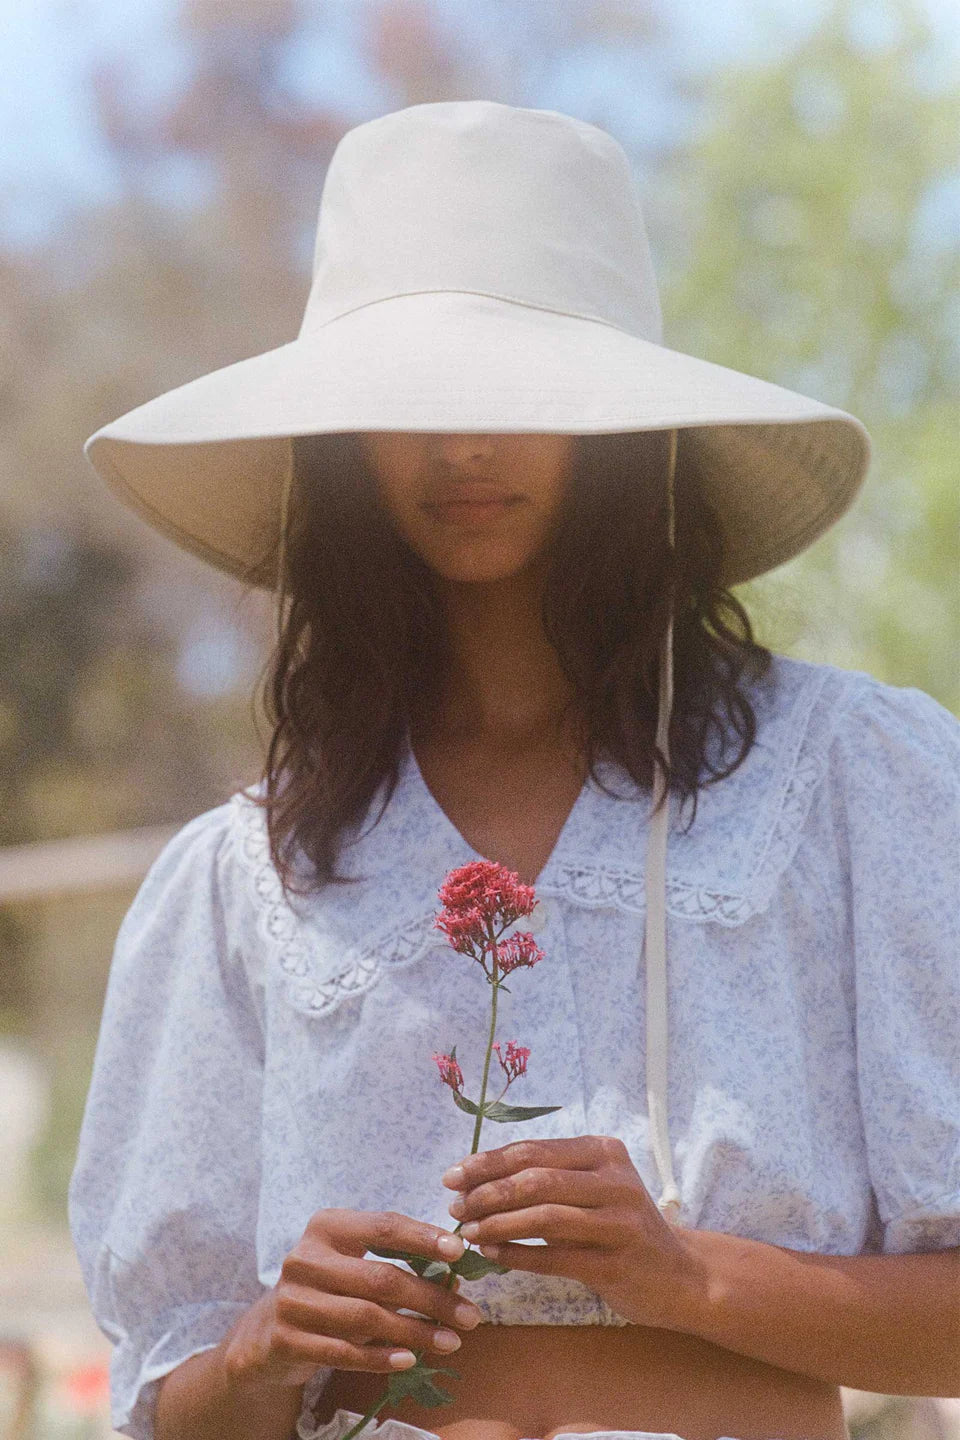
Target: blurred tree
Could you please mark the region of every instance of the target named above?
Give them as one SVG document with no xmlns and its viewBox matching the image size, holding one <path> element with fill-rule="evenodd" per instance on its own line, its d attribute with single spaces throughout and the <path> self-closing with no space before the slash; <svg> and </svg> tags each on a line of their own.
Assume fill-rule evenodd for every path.
<svg viewBox="0 0 960 1440">
<path fill-rule="evenodd" d="M 35 527 L 15 533 L 0 527 L 0 845 L 181 818 L 183 787 L 197 805 L 216 799 L 217 787 L 190 713 L 177 699 L 170 672 L 175 653 L 169 637 L 129 606 L 134 565 L 117 547 L 95 539 L 82 540 L 53 529 Z"/>
<path fill-rule="evenodd" d="M 886 46 L 865 58 L 859 38 L 868 7 L 857 0 L 838 0 L 797 51 L 771 65 L 729 67 L 717 76 L 710 124 L 701 138 L 675 155 L 661 176 L 691 243 L 664 290 L 668 343 L 838 405 L 863 419 L 874 440 L 868 481 L 851 511 L 805 555 L 742 589 L 743 601 L 768 624 L 767 643 L 872 673 L 893 683 L 918 685 L 960 713 L 958 554 L 960 499 L 955 463 L 958 362 L 955 327 L 960 248 L 949 224 L 949 186 L 957 183 L 960 90 L 932 88 L 927 79 L 935 37 L 908 0 L 887 7 L 898 23 Z"/>
<path fill-rule="evenodd" d="M 100 540 L 71 537 L 65 531 L 36 525 L 15 530 L 0 524 L 0 845 L 185 819 L 181 795 L 189 794 L 191 804 L 203 809 L 222 798 L 211 759 L 214 749 L 178 697 L 170 675 L 175 652 L 170 638 L 130 606 L 134 566 L 116 546 Z M 31 924 L 19 910 L 0 912 L 0 1004 L 12 1014 L 25 1003 Z"/>
<path fill-rule="evenodd" d="M 15 533 L 0 531 L 0 820 L 0 844 L 23 842 L 36 837 L 30 795 L 33 782 L 49 765 L 74 766 L 80 760 L 72 713 L 77 691 L 102 643 L 101 627 L 107 625 L 128 582 L 130 567 L 118 552 L 96 544 L 78 547 L 57 531 L 35 528 Z"/>
</svg>

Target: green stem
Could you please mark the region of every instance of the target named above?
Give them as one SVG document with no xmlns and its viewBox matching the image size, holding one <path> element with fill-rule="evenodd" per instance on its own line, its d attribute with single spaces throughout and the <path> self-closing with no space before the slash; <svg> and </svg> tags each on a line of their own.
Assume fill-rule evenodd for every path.
<svg viewBox="0 0 960 1440">
<path fill-rule="evenodd" d="M 495 1033 L 497 1008 L 498 982 L 498 962 L 497 939 L 502 930 L 495 935 L 492 920 L 488 924 L 488 935 L 492 958 L 492 996 L 491 1019 L 481 1087 L 481 1091 L 470 1154 L 474 1154 L 478 1151 L 489 1072 Z M 451 1269 L 443 1288 L 452 1289 L 456 1276 Z M 453 1233 L 459 1233 L 464 1222 L 460 1221 L 455 1227 Z M 349 1440 L 349 1436 L 342 1439 Z"/>
<path fill-rule="evenodd" d="M 491 1057 L 495 1034 L 498 988 L 498 955 L 496 937 L 493 932 L 492 921 L 488 929 L 492 959 L 492 995 L 491 1020 L 481 1087 L 481 1093 L 470 1154 L 477 1153 L 483 1118 L 483 1108 L 485 1101 Z"/>
<path fill-rule="evenodd" d="M 478 1152 L 489 1072 L 495 1035 L 498 987 L 498 962 L 497 939 L 502 930 L 495 935 L 492 920 L 488 925 L 488 936 L 492 958 L 492 991 L 491 1019 L 481 1087 L 481 1092 L 470 1155 Z M 341 1439 L 352 1440 L 387 1403 L 388 1396 L 384 1395 Z M 457 1275 L 450 1269 L 443 1287 L 451 1290 Z M 451 1233 L 458 1234 L 464 1222 L 460 1221 Z M 425 1352 L 414 1352 L 418 1365 Z"/>
</svg>

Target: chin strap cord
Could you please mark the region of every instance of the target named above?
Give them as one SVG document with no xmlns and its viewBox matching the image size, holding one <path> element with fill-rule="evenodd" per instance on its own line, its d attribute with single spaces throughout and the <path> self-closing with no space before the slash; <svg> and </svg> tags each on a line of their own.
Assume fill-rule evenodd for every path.
<svg viewBox="0 0 960 1440">
<path fill-rule="evenodd" d="M 667 1120 L 668 1070 L 666 935 L 666 856 L 670 805 L 668 793 L 660 811 L 650 817 L 646 862 L 646 919 L 645 942 L 646 968 L 646 1076 L 650 1142 L 663 1190 L 657 1205 L 668 1221 L 675 1221 L 682 1206 L 681 1196 L 674 1178 Z M 655 742 L 669 764 L 669 728 L 673 697 L 673 648 L 674 586 L 671 579 L 667 623 L 661 643 L 657 733 Z M 668 533 L 671 552 L 675 542 L 674 485 L 678 430 L 670 429 L 667 487 Z M 653 810 L 665 791 L 663 772 L 657 766 L 654 783 Z"/>
<path fill-rule="evenodd" d="M 285 612 L 287 538 L 290 501 L 294 470 L 293 440 L 288 440 L 287 449 L 287 463 L 282 485 L 281 496 L 275 584 L 276 606 L 276 635 L 278 642 L 283 635 Z"/>
</svg>

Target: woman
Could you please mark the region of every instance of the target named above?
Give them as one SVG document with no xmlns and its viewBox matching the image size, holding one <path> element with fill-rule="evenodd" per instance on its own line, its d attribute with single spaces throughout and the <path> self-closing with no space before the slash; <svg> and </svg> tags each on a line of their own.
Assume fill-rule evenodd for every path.
<svg viewBox="0 0 960 1440">
<path fill-rule="evenodd" d="M 597 1432 L 637 1439 L 842 1440 L 840 1385 L 904 1394 L 957 1393 L 953 1309 L 960 1241 L 954 1050 L 959 724 L 927 694 L 764 651 L 728 587 L 796 555 L 848 508 L 867 470 L 868 439 L 852 415 L 664 347 L 643 225 L 623 152 L 604 132 L 557 113 L 459 101 L 411 107 L 348 132 L 329 165 L 313 283 L 299 340 L 162 395 L 93 435 L 85 449 L 98 470 L 153 522 L 217 565 L 277 589 L 279 633 L 268 690 L 273 728 L 262 783 L 188 823 L 152 866 L 118 936 L 70 1196 L 70 1224 L 98 1322 L 114 1342 L 113 1424 L 134 1437 L 343 1440 L 379 1405 L 398 1348 L 438 1366 L 457 1342 L 451 1403 L 438 1410 L 411 1398 L 378 1409 L 363 1433 L 502 1440 Z M 547 958 L 503 996 L 502 1028 L 532 1049 L 523 1103 L 560 1107 L 465 1156 L 466 1135 L 430 1061 L 455 1038 L 465 1074 L 482 1052 L 486 990 L 431 929 L 438 886 L 449 869 L 483 855 L 537 887 L 534 928 Z M 449 1293 L 376 1250 L 405 1250 L 439 1260 L 455 1223 L 473 1222 L 502 1267 Z"/>
</svg>

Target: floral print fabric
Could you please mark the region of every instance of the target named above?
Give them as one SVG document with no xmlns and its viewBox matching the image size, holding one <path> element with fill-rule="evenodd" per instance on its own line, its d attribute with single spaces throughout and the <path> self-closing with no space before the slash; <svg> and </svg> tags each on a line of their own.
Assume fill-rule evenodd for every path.
<svg viewBox="0 0 960 1440">
<path fill-rule="evenodd" d="M 241 1313 L 279 1278 L 281 1264 L 318 1208 L 392 1209 L 450 1229 L 442 1171 L 462 1154 L 471 1131 L 458 1127 L 432 1056 L 457 1040 L 459 1063 L 475 1074 L 487 1039 L 475 1022 L 488 1003 L 485 978 L 434 929 L 438 886 L 451 868 L 479 858 L 432 798 L 408 745 L 393 795 L 376 825 L 385 789 L 341 852 L 341 871 L 364 878 L 286 903 L 269 859 L 263 813 L 240 794 L 185 824 L 151 866 L 117 936 L 69 1198 L 69 1223 L 97 1322 L 115 1345 L 110 1376 L 114 1426 L 126 1435 L 151 1440 L 158 1380 L 192 1354 L 217 1344 Z M 695 823 L 673 814 L 666 858 L 670 1140 L 684 1204 L 679 1223 L 826 1254 L 893 1253 L 960 1245 L 960 1084 L 956 1036 L 960 980 L 960 722 L 922 690 L 889 686 L 866 674 L 776 656 L 770 684 L 757 685 L 758 741 L 736 772 L 701 792 Z M 644 1078 L 644 866 L 649 800 L 612 764 L 600 772 L 614 796 L 587 781 L 536 884 L 538 907 L 516 927 L 533 933 L 546 955 L 500 1003 L 497 1035 L 532 1047 L 517 1103 L 563 1105 L 534 1123 L 501 1126 L 488 1148 L 528 1136 L 618 1135 L 654 1195 L 658 1180 L 649 1145 Z M 515 1271 L 463 1285 L 491 1324 L 627 1324 L 579 1282 Z M 311 1385 L 322 1388 L 331 1372 L 320 1366 Z"/>
</svg>

